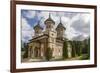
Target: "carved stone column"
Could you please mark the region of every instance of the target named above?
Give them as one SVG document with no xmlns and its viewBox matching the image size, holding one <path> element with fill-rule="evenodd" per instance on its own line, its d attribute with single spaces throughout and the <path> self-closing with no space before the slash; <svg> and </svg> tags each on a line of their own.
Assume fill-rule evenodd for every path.
<svg viewBox="0 0 100 73">
<path fill-rule="evenodd" d="M 48 45 L 47 39 L 48 41 L 47 37 L 44 41 L 44 59 L 46 56 L 46 52 Z"/>
<path fill-rule="evenodd" d="M 30 49 L 31 49 L 29 45 L 28 52 L 28 58 L 31 58 L 31 53 Z"/>
</svg>

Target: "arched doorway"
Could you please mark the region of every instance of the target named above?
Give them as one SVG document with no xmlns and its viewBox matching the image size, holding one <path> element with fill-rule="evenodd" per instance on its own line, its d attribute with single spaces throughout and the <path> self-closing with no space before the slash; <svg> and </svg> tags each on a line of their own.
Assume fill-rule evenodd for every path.
<svg viewBox="0 0 100 73">
<path fill-rule="evenodd" d="M 40 58 L 40 52 L 41 54 L 40 48 L 36 47 L 35 46 L 34 52 L 34 56 L 38 58 L 39 56 Z"/>
</svg>

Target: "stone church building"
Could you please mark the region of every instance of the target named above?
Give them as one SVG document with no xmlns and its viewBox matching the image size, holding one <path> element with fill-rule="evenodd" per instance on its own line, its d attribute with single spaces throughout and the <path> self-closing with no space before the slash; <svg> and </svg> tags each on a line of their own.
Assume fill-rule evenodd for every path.
<svg viewBox="0 0 100 73">
<path fill-rule="evenodd" d="M 40 23 L 39 23 L 35 26 L 34 27 L 35 34 L 32 38 L 28 44 L 29 48 L 28 49 L 28 57 L 31 58 L 40 58 L 44 59 L 46 54 L 46 51 L 49 47 L 52 51 L 52 54 L 53 58 L 61 58 L 62 57 L 63 49 L 63 43 L 65 38 L 64 35 L 66 29 L 63 25 L 60 19 L 60 22 L 56 28 L 54 28 L 55 24 L 55 22 L 50 15 L 49 13 L 49 17 L 44 21 L 44 23 L 46 27 L 44 32 L 43 29 L 40 25 Z M 68 45 L 69 47 L 69 52 L 71 52 L 70 45 Z M 71 53 L 69 53 L 69 58 L 71 55 Z"/>
</svg>

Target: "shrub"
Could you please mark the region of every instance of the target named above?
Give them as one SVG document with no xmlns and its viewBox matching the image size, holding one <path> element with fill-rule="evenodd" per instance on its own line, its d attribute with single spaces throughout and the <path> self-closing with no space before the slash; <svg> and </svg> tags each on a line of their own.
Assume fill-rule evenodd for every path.
<svg viewBox="0 0 100 73">
<path fill-rule="evenodd" d="M 50 61 L 50 60 L 52 57 L 52 52 L 51 48 L 47 48 L 46 53 L 46 60 L 49 61 Z"/>
<path fill-rule="evenodd" d="M 67 46 L 68 45 L 66 40 L 65 42 L 64 40 L 63 47 L 63 59 L 69 58 L 68 57 L 68 53 Z"/>
</svg>

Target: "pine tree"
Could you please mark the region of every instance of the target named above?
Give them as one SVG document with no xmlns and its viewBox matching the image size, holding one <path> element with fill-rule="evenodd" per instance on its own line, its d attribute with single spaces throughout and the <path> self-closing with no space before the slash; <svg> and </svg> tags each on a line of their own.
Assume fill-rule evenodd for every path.
<svg viewBox="0 0 100 73">
<path fill-rule="evenodd" d="M 24 48 L 25 54 L 24 52 L 23 58 L 27 58 L 28 56 L 28 47 L 27 43 L 24 43 Z"/>
<path fill-rule="evenodd" d="M 76 55 L 76 51 L 75 47 L 76 47 L 75 41 L 71 41 L 70 44 L 71 42 L 72 50 L 72 57 L 75 57 Z"/>
<path fill-rule="evenodd" d="M 81 54 L 82 47 L 81 42 L 82 41 L 75 41 L 76 45 L 75 43 L 76 47 L 74 48 L 76 48 L 76 52 L 79 57 Z"/>
<path fill-rule="evenodd" d="M 90 39 L 91 38 L 87 39 L 87 56 L 88 54 L 87 59 L 90 59 Z"/>
<path fill-rule="evenodd" d="M 67 50 L 68 45 L 67 41 L 64 41 L 63 46 L 63 59 L 69 58 L 68 57 L 68 48 Z"/>
</svg>

